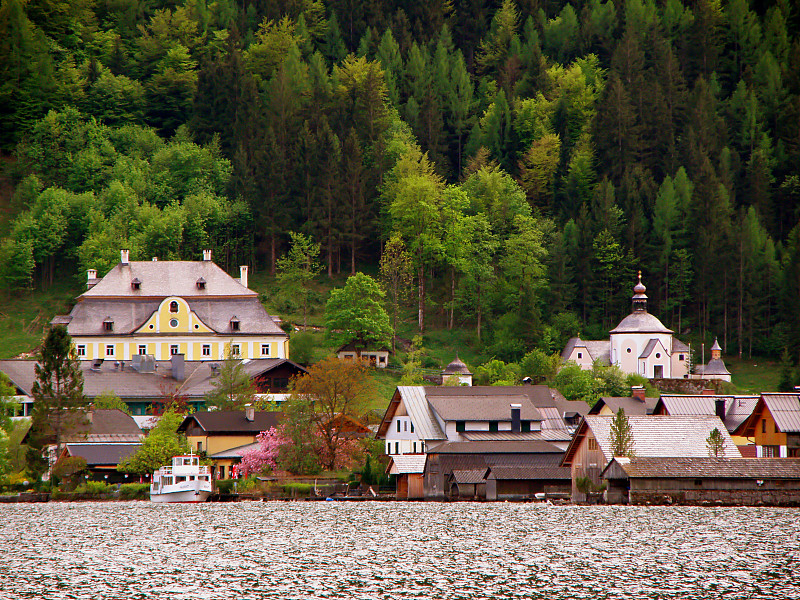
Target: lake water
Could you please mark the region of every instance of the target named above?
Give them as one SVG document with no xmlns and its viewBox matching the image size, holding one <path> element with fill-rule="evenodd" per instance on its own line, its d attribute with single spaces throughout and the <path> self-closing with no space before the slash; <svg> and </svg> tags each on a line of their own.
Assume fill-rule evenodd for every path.
<svg viewBox="0 0 800 600">
<path fill-rule="evenodd" d="M 800 599 L 800 510 L 764 508 L 640 507 L 577 507 L 534 504 L 283 502 L 246 502 L 231 504 L 178 505 L 125 502 L 0 505 L 0 599 L 156 598 L 175 599 L 283 598 L 438 599 L 513 598 L 581 599 L 666 598 L 761 598 Z"/>
</svg>

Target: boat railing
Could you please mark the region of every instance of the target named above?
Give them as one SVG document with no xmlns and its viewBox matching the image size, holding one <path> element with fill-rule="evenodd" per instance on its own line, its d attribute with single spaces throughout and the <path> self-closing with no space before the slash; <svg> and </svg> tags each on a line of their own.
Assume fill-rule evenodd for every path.
<svg viewBox="0 0 800 600">
<path fill-rule="evenodd" d="M 210 466 L 196 466 L 192 468 L 192 472 L 185 474 L 210 475 Z M 161 475 L 174 475 L 173 466 L 165 466 L 160 468 Z M 180 466 L 176 468 L 180 471 L 185 467 Z"/>
</svg>

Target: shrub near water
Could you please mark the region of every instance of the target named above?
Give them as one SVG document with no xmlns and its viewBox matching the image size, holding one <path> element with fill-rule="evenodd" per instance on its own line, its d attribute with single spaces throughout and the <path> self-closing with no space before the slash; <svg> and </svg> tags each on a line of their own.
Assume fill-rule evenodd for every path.
<svg viewBox="0 0 800 600">
<path fill-rule="evenodd" d="M 120 499 L 125 500 L 145 500 L 149 499 L 149 494 L 150 484 L 144 483 L 130 483 L 124 484 L 120 487 Z"/>
</svg>

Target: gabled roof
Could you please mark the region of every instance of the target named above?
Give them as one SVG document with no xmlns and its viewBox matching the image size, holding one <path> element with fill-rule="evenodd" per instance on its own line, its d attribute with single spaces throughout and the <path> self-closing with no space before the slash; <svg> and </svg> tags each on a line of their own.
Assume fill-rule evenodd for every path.
<svg viewBox="0 0 800 600">
<path fill-rule="evenodd" d="M 655 412 L 665 411 L 669 416 L 688 415 L 716 415 L 716 400 L 725 400 L 725 416 L 723 421 L 729 432 L 734 432 L 752 413 L 759 399 L 759 396 L 733 396 L 711 395 L 662 395 L 656 405 Z"/>
<path fill-rule="evenodd" d="M 96 409 L 88 412 L 90 421 L 87 440 L 108 441 L 123 441 L 138 442 L 142 436 L 142 432 L 136 422 L 131 416 L 119 409 Z"/>
<path fill-rule="evenodd" d="M 446 438 L 432 412 L 426 399 L 425 386 L 398 386 L 395 391 L 385 413 L 377 433 L 376 438 L 385 435 L 397 409 L 402 402 L 411 420 L 420 439 L 427 440 L 441 440 Z"/>
<path fill-rule="evenodd" d="M 771 459 L 735 458 L 705 457 L 644 458 L 636 457 L 631 459 L 618 457 L 611 462 L 604 472 L 609 470 L 615 462 L 630 478 L 693 478 L 702 479 L 706 478 L 723 479 L 800 479 L 800 459 L 778 458 Z"/>
<path fill-rule="evenodd" d="M 205 435 L 254 435 L 280 425 L 284 416 L 283 412 L 254 411 L 254 421 L 248 421 L 243 410 L 238 411 L 209 411 L 197 412 L 186 416 L 178 428 L 178 432 L 185 432 L 192 423 L 196 423 L 199 428 L 203 430 Z"/>
<path fill-rule="evenodd" d="M 425 454 L 414 454 L 412 455 L 392 455 L 386 468 L 385 472 L 391 474 L 423 474 L 426 458 Z"/>
<path fill-rule="evenodd" d="M 690 347 L 686 344 L 674 336 L 672 339 L 672 353 L 681 352 L 690 352 Z"/>
<path fill-rule="evenodd" d="M 232 448 L 215 453 L 209 456 L 210 459 L 222 460 L 226 459 L 231 460 L 238 460 L 242 458 L 243 454 L 260 446 L 260 442 L 255 442 L 243 445 Z"/>
<path fill-rule="evenodd" d="M 735 432 L 738 435 L 749 437 L 753 436 L 761 414 L 766 407 L 781 433 L 800 433 L 800 394 L 782 393 L 764 393 L 759 399 L 749 418 L 741 424 Z"/>
<path fill-rule="evenodd" d="M 441 395 L 429 393 L 427 397 L 429 404 L 436 414 L 444 421 L 466 420 L 471 421 L 511 421 L 510 404 L 521 404 L 521 419 L 528 421 L 542 421 L 543 418 L 539 410 L 534 407 L 527 396 L 521 395 L 497 395 L 487 392 L 483 394 L 470 393 Z M 474 388 L 458 386 L 449 388 L 456 390 L 469 390 Z"/>
<path fill-rule="evenodd" d="M 656 349 L 659 345 L 663 351 L 667 352 L 663 345 L 657 338 L 653 338 L 655 339 L 650 339 L 640 355 L 639 358 L 642 359 L 648 358 Z"/>
<path fill-rule="evenodd" d="M 708 457 L 708 445 L 706 441 L 712 430 L 717 427 L 723 437 L 724 444 L 723 448 L 724 456 L 730 458 L 741 458 L 740 453 L 721 420 L 715 416 L 648 416 L 630 415 L 628 419 L 633 439 L 633 451 L 636 456 L 645 458 L 684 457 Z M 614 417 L 610 416 L 589 415 L 584 418 L 566 452 L 562 464 L 566 466 L 570 465 L 578 447 L 589 432 L 594 436 L 602 453 L 608 462 L 613 458 L 611 446 L 611 424 Z"/>
<path fill-rule="evenodd" d="M 574 337 L 569 339 L 561 355 L 563 360 L 568 360 L 570 356 L 575 348 L 585 348 L 593 362 L 599 361 L 603 364 L 610 364 L 610 340 L 582 340 L 578 337 Z"/>
<path fill-rule="evenodd" d="M 615 414 L 622 408 L 627 416 L 652 414 L 659 398 L 645 398 L 644 402 L 635 397 L 601 397 L 591 408 L 588 413 L 594 415 L 599 414 L 603 407 L 606 406 Z"/>
</svg>

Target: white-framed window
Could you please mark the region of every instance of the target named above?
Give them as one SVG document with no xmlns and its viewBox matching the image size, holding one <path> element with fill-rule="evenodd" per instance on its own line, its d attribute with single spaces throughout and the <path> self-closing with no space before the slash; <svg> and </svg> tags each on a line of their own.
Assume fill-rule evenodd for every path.
<svg viewBox="0 0 800 600">
<path fill-rule="evenodd" d="M 179 354 L 179 345 L 175 344 L 171 345 L 170 346 L 170 355 L 175 355 Z"/>
<path fill-rule="evenodd" d="M 105 348 L 105 355 L 108 357 L 113 357 L 115 353 L 115 346 L 112 344 L 107 344 Z"/>
<path fill-rule="evenodd" d="M 577 358 L 580 359 L 582 359 L 582 353 L 580 352 L 577 353 Z"/>
<path fill-rule="evenodd" d="M 138 346 L 137 351 L 139 355 L 146 355 L 147 353 L 147 346 L 143 344 L 139 345 Z"/>
<path fill-rule="evenodd" d="M 174 319 L 170 319 L 169 324 L 170 327 L 173 328 L 177 328 L 179 324 L 179 323 L 178 319 L 172 318 Z"/>
<path fill-rule="evenodd" d="M 270 346 L 267 342 L 266 344 L 261 344 L 261 355 L 264 356 L 269 356 L 270 352 Z"/>
<path fill-rule="evenodd" d="M 238 344 L 232 344 L 231 347 L 231 355 L 234 356 L 240 356 L 241 352 L 240 345 Z"/>
<path fill-rule="evenodd" d="M 206 344 L 202 345 L 202 356 L 211 356 L 211 348 L 210 344 Z"/>
<path fill-rule="evenodd" d="M 86 356 L 86 346 L 83 344 L 79 344 L 76 349 L 77 355 L 77 356 L 81 357 Z"/>
</svg>

